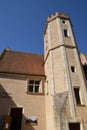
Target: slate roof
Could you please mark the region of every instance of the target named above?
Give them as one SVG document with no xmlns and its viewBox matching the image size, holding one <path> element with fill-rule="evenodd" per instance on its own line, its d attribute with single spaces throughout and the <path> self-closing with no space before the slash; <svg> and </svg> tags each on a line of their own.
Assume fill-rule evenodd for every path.
<svg viewBox="0 0 87 130">
<path fill-rule="evenodd" d="M 35 75 L 41 75 L 45 76 L 44 69 L 44 64 L 43 66 L 44 60 L 44 56 L 39 54 L 35 54 L 22 52 L 10 51 L 12 50 L 5 49 L 0 58 L 0 73 L 7 73 L 16 74 L 20 74 Z"/>
</svg>

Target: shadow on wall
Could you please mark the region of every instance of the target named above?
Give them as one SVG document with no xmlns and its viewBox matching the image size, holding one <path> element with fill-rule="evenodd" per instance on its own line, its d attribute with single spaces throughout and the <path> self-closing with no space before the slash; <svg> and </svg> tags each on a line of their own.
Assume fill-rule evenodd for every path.
<svg viewBox="0 0 87 130">
<path fill-rule="evenodd" d="M 25 128 L 24 127 L 26 124 L 26 129 L 27 129 L 31 130 L 35 130 L 34 129 L 31 124 L 26 123 L 26 118 L 23 114 L 23 108 L 17 106 L 16 104 L 12 99 L 12 95 L 11 93 L 7 93 L 1 84 L 0 85 L 0 130 L 24 130 Z"/>
</svg>

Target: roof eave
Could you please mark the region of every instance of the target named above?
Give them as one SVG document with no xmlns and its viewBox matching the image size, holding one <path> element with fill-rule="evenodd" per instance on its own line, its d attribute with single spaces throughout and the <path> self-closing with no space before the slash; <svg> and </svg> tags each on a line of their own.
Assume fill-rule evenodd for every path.
<svg viewBox="0 0 87 130">
<path fill-rule="evenodd" d="M 1 73 L 0 71 L 0 74 L 13 75 L 14 75 L 27 76 L 37 76 L 46 77 L 45 74 L 34 74 L 26 73 L 22 73 L 10 72 L 6 72 L 2 71 Z"/>
</svg>

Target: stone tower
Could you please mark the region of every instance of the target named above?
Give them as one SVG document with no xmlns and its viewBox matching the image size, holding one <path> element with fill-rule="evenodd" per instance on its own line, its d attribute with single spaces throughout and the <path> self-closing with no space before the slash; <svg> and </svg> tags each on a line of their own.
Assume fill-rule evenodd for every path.
<svg viewBox="0 0 87 130">
<path fill-rule="evenodd" d="M 69 16 L 65 14 L 61 13 L 57 13 L 48 17 L 46 25 L 44 32 L 44 62 L 46 78 L 46 115 L 47 130 L 87 130 L 87 94 L 85 78 L 79 56 L 79 54 L 75 39 L 71 22 Z"/>
</svg>

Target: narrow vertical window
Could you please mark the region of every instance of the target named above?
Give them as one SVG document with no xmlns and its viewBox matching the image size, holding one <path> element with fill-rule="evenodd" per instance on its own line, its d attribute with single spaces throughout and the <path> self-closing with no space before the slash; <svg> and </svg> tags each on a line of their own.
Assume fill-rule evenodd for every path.
<svg viewBox="0 0 87 130">
<path fill-rule="evenodd" d="M 76 71 L 76 70 L 75 66 L 71 66 L 71 72 L 75 73 Z"/>
<path fill-rule="evenodd" d="M 39 92 L 40 81 L 35 81 L 35 90 L 33 91 L 38 92 Z"/>
<path fill-rule="evenodd" d="M 86 62 L 83 66 L 84 71 L 86 79 L 87 81 L 87 66 Z"/>
<path fill-rule="evenodd" d="M 64 35 L 65 37 L 69 37 L 69 31 L 66 29 L 64 29 Z"/>
<path fill-rule="evenodd" d="M 74 88 L 74 92 L 77 105 L 81 105 L 81 101 L 80 97 L 79 88 Z"/>
</svg>

